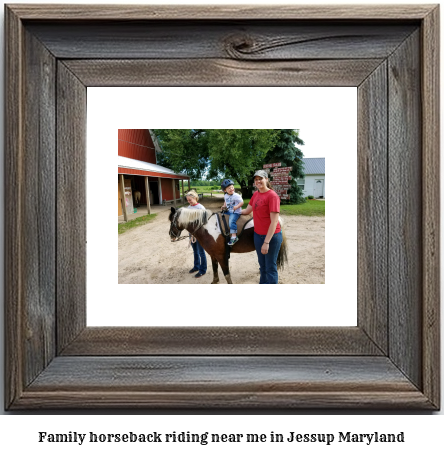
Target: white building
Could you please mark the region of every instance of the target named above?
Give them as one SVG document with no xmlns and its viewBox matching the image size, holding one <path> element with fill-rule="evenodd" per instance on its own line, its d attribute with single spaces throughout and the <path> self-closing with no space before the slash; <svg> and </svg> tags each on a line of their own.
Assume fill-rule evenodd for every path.
<svg viewBox="0 0 444 456">
<path fill-rule="evenodd" d="M 297 180 L 298 186 L 302 188 L 304 198 L 311 195 L 315 198 L 325 198 L 325 158 L 303 158 L 305 178 Z"/>
</svg>

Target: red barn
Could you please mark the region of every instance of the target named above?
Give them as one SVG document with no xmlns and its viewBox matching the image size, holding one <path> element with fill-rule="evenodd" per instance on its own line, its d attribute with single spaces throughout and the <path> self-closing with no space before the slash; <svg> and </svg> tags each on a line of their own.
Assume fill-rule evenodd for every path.
<svg viewBox="0 0 444 456">
<path fill-rule="evenodd" d="M 180 183 L 183 190 L 183 181 L 187 179 L 190 188 L 190 181 L 187 175 L 175 173 L 171 170 L 157 164 L 157 154 L 161 151 L 153 131 L 148 129 L 118 129 L 118 187 L 119 193 L 118 214 L 126 216 L 125 212 L 132 213 L 135 202 L 135 193 L 140 192 L 141 198 L 138 205 L 147 205 L 149 214 L 151 206 L 171 202 L 174 206 L 180 199 Z M 122 192 L 126 196 L 122 201 Z"/>
</svg>

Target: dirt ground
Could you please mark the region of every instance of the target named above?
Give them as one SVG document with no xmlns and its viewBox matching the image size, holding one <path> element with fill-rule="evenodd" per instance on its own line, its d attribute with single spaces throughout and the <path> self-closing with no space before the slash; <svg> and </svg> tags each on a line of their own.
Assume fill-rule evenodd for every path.
<svg viewBox="0 0 444 456">
<path fill-rule="evenodd" d="M 170 208 L 157 214 L 153 222 L 130 230 L 120 235 L 118 248 L 119 256 L 119 284 L 190 284 L 201 283 L 210 284 L 212 280 L 211 258 L 207 254 L 208 272 L 198 280 L 188 272 L 193 266 L 193 252 L 187 240 L 176 242 L 170 242 L 168 216 Z M 325 217 L 288 216 L 283 214 L 284 226 L 288 244 L 288 263 L 283 271 L 279 271 L 279 284 L 321 284 L 325 282 Z M 256 252 L 240 254 L 232 254 L 230 260 L 231 277 L 234 284 L 259 284 L 259 272 Z M 205 198 L 200 201 L 207 209 L 218 211 L 222 201 L 215 198 Z M 220 284 L 226 284 L 222 271 L 219 267 Z"/>
</svg>

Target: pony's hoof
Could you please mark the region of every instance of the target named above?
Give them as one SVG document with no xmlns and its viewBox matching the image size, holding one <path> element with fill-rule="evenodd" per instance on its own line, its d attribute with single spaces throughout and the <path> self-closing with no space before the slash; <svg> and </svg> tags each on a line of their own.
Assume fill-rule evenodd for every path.
<svg viewBox="0 0 444 456">
<path fill-rule="evenodd" d="M 218 284 L 219 282 L 219 280 L 214 280 L 210 283 L 213 284 Z"/>
</svg>

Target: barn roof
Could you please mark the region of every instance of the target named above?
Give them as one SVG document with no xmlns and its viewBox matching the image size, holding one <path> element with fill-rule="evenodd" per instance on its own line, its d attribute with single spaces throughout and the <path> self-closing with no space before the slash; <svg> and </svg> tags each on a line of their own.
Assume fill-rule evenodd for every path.
<svg viewBox="0 0 444 456">
<path fill-rule="evenodd" d="M 315 174 L 325 174 L 325 158 L 303 158 L 304 168 L 304 172 L 306 175 Z"/>
<path fill-rule="evenodd" d="M 118 156 L 118 168 L 124 168 L 132 170 L 145 171 L 163 174 L 167 174 L 176 176 L 179 178 L 188 178 L 187 174 L 180 174 L 176 173 L 170 169 L 163 167 L 159 165 L 129 158 L 120 156 Z"/>
</svg>

